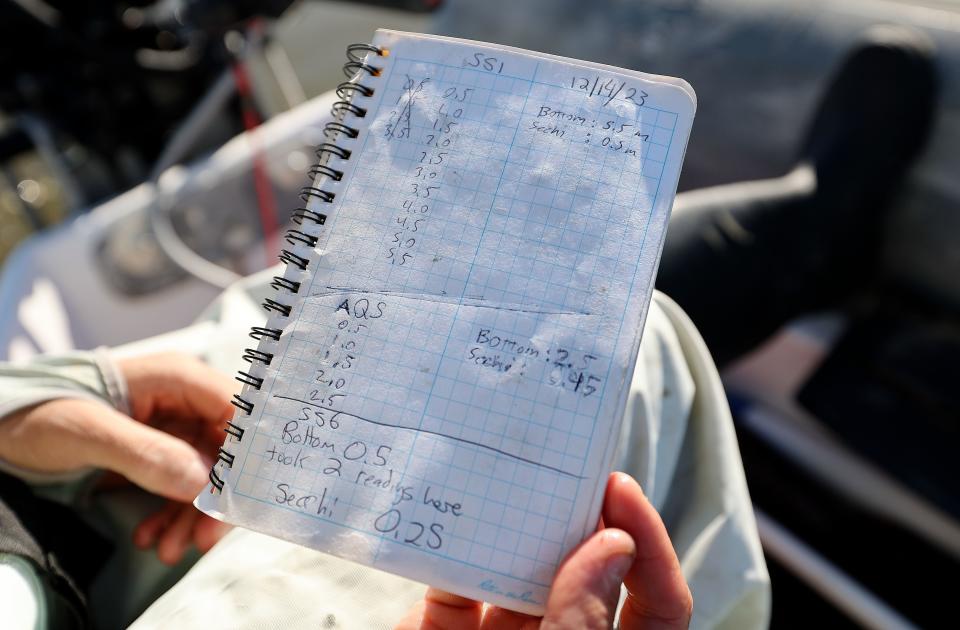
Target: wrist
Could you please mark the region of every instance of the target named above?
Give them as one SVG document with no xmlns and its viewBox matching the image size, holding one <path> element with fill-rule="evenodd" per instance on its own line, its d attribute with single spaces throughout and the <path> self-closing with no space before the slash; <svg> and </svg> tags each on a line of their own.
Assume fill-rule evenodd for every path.
<svg viewBox="0 0 960 630">
<path fill-rule="evenodd" d="M 66 483 L 78 480 L 95 471 L 97 467 L 90 457 L 87 442 L 103 433 L 91 419 L 98 420 L 100 415 L 114 413 L 102 398 L 67 390 L 60 395 L 25 406 L 6 416 L 0 424 L 0 470 L 31 484 L 42 485 Z"/>
</svg>

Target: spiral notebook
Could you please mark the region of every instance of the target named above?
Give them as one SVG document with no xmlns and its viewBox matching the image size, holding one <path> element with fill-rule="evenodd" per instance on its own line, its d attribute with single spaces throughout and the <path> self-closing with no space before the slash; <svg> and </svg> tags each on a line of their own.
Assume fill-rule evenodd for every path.
<svg viewBox="0 0 960 630">
<path fill-rule="evenodd" d="M 260 343 L 243 354 L 250 363 L 227 438 L 196 506 L 213 517 L 531 615 L 541 613 L 560 561 L 597 526 L 667 222 L 695 110 L 695 94 L 684 81 L 484 43 L 379 29 L 371 45 L 352 45 L 327 135 L 282 254 L 287 270 L 272 282 L 277 294 L 263 302 L 271 318 L 250 333 Z"/>
</svg>

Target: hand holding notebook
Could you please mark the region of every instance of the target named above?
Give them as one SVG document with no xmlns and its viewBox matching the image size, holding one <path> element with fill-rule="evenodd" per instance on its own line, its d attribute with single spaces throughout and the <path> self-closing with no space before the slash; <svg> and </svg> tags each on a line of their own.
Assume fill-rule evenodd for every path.
<svg viewBox="0 0 960 630">
<path fill-rule="evenodd" d="M 288 233 L 287 272 L 275 280 L 278 296 L 265 302 L 272 319 L 252 333 L 261 343 L 244 356 L 252 364 L 210 486 L 196 499 L 199 509 L 224 520 L 515 610 L 540 615 L 559 562 L 596 527 L 663 237 L 695 108 L 692 90 L 681 81 L 480 43 L 378 30 L 372 46 L 350 47 L 352 80 L 339 86 L 339 102 L 302 208 L 294 214 L 301 225 Z"/>
</svg>

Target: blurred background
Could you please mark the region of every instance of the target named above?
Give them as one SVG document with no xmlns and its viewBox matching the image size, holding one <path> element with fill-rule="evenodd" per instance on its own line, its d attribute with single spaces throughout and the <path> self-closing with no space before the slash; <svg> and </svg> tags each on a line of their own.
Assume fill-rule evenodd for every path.
<svg viewBox="0 0 960 630">
<path fill-rule="evenodd" d="M 493 0 L 255 1 L 178 0 L 140 1 L 0 0 L 0 360 L 22 360 L 38 353 L 116 345 L 174 330 L 192 322 L 229 283 L 275 263 L 278 232 L 288 223 L 329 115 L 347 44 L 368 41 L 378 27 L 478 39 L 684 78 L 697 90 L 699 105 L 680 190 L 781 175 L 789 170 L 831 74 L 869 26 L 898 23 L 915 28 L 934 42 L 940 90 L 933 136 L 882 221 L 880 292 L 858 303 L 805 314 L 724 371 L 773 584 L 773 627 L 949 627 L 951 597 L 960 561 L 960 212 L 960 3 L 950 0 L 862 0 L 785 2 L 774 0 Z"/>
</svg>

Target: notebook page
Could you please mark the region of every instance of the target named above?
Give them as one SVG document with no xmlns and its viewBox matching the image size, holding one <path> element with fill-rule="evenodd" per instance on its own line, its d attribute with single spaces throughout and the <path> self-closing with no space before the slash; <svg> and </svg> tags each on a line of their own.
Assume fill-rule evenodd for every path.
<svg viewBox="0 0 960 630">
<path fill-rule="evenodd" d="M 379 76 L 358 79 L 375 94 L 354 99 L 368 114 L 344 122 L 360 130 L 357 139 L 337 140 L 352 156 L 333 163 L 345 173 L 339 182 L 321 178 L 314 186 L 336 193 L 334 203 L 309 206 L 327 215 L 326 225 L 309 228 L 319 239 L 317 247 L 294 250 L 310 260 L 307 273 L 290 264 L 286 277 L 302 283 L 290 317 L 270 320 L 284 335 L 259 347 L 274 354 L 271 364 L 252 370 L 264 380 L 259 390 L 245 389 L 256 410 L 233 420 L 245 429 L 243 439 L 224 445 L 233 456 L 222 493 L 202 492 L 197 507 L 218 518 L 472 597 L 533 614 L 541 613 L 560 560 L 596 526 L 663 239 L 695 108 L 692 90 L 681 81 L 474 42 L 380 30 L 373 41 L 390 55 L 369 55 L 366 63 L 383 68 Z"/>
</svg>

